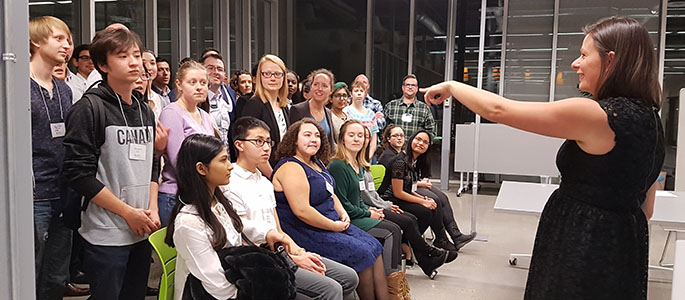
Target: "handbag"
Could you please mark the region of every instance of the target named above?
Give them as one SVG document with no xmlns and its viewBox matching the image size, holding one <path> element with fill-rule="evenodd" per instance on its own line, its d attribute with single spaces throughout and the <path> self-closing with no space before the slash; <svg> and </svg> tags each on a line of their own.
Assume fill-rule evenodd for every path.
<svg viewBox="0 0 685 300">
<path fill-rule="evenodd" d="M 234 284 L 238 290 L 237 299 L 242 300 L 294 299 L 296 294 L 295 278 L 296 264 L 294 269 L 286 262 L 285 257 L 289 256 L 282 245 L 274 252 L 262 247 L 257 246 L 253 243 L 243 234 L 242 236 L 248 245 L 230 247 L 222 249 L 217 252 L 228 281 Z M 201 281 L 191 274 L 189 274 L 185 284 L 182 299 L 187 300 L 215 300 L 203 287 Z"/>
</svg>

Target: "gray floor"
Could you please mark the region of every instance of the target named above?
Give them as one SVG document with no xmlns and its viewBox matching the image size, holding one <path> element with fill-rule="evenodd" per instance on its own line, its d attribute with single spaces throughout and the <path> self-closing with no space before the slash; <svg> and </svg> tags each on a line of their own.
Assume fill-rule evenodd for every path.
<svg viewBox="0 0 685 300">
<path fill-rule="evenodd" d="M 495 300 L 515 300 L 522 299 L 528 270 L 511 267 L 508 263 L 509 253 L 529 253 L 532 249 L 538 217 L 493 212 L 496 191 L 482 191 L 478 198 L 477 213 L 477 230 L 480 236 L 487 236 L 488 242 L 475 241 L 463 248 L 457 260 L 439 269 L 439 273 L 435 280 L 428 279 L 418 267 L 406 270 L 411 289 L 412 299 L 417 300 L 462 299 Z M 454 188 L 448 193 L 459 224 L 463 231 L 470 230 L 471 194 L 456 197 Z M 667 234 L 656 225 L 652 229 L 650 252 L 650 264 L 657 265 Z M 663 300 L 670 299 L 671 284 L 667 282 L 650 280 L 648 290 L 648 300 Z M 666 256 L 666 262 L 673 262 L 673 241 Z M 83 298 L 66 298 L 68 299 L 87 299 Z M 148 296 L 148 300 L 157 299 Z"/>
</svg>

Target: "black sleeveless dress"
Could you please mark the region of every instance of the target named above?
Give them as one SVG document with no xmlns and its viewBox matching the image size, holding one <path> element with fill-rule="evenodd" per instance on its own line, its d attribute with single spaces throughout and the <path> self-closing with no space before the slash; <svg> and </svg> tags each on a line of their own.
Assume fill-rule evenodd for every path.
<svg viewBox="0 0 685 300">
<path fill-rule="evenodd" d="M 607 113 L 609 125 L 615 134 L 615 146 L 609 153 L 602 155 L 592 155 L 585 152 L 572 140 L 566 140 L 558 151 L 556 163 L 562 175 L 560 187 L 549 197 L 540 219 L 524 298 L 528 300 L 539 299 L 646 299 L 647 292 L 648 244 L 649 238 L 646 218 L 641 209 L 647 191 L 655 181 L 664 162 L 663 130 L 660 119 L 655 109 L 638 100 L 618 97 L 600 100 L 599 104 Z"/>
</svg>

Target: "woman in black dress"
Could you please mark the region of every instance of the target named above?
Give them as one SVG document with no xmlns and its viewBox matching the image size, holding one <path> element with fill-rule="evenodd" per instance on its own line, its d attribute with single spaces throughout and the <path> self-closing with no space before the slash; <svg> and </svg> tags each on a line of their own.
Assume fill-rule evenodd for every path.
<svg viewBox="0 0 685 300">
<path fill-rule="evenodd" d="M 547 103 L 523 102 L 512 101 L 491 93 L 454 82 L 441 83 L 425 90 L 425 99 L 438 103 L 451 95 L 473 111 L 489 120 L 543 135 L 567 139 L 558 152 L 557 165 L 562 175 L 561 187 L 551 195 L 540 217 L 526 289 L 525 299 L 647 299 L 648 239 L 647 220 L 652 216 L 656 187 L 655 182 L 664 160 L 663 131 L 658 113 L 661 98 L 654 47 L 645 28 L 636 20 L 623 17 L 609 17 L 584 28 L 585 36 L 579 58 L 573 62 L 572 68 L 577 71 L 580 81 L 579 88 L 593 95 L 593 99 L 575 98 Z"/>
</svg>

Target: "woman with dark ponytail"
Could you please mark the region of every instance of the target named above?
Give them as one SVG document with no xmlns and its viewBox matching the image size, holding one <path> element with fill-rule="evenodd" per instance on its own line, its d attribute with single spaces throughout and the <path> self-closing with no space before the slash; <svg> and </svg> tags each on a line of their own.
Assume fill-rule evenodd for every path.
<svg viewBox="0 0 685 300">
<path fill-rule="evenodd" d="M 216 299 L 236 298 L 239 289 L 226 278 L 217 251 L 227 247 L 242 245 L 241 233 L 243 229 L 241 219 L 223 194 L 219 186 L 228 184 L 231 171 L 233 167 L 228 158 L 228 154 L 222 142 L 215 137 L 202 134 L 195 134 L 187 137 L 183 142 L 179 151 L 177 163 L 178 177 L 178 191 L 177 196 L 179 200 L 173 209 L 165 242 L 178 250 L 174 295 L 176 299 L 181 299 L 187 276 L 191 274 L 200 280 L 205 290 Z M 257 233 L 249 238 L 255 240 L 265 240 L 271 245 L 277 242 L 288 244 L 283 235 L 274 230 L 264 233 Z"/>
</svg>

